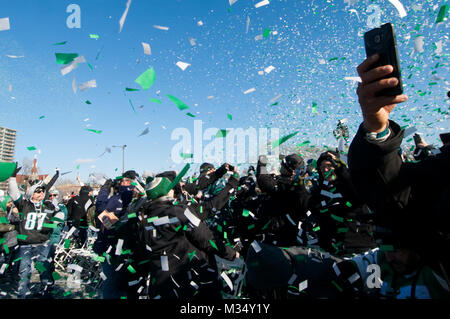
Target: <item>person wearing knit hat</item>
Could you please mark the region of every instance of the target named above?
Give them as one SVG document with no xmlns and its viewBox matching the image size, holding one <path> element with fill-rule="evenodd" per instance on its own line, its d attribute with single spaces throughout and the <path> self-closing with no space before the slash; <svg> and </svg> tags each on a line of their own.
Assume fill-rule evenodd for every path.
<svg viewBox="0 0 450 319">
<path fill-rule="evenodd" d="M 146 189 L 145 189 L 147 196 L 148 199 L 152 200 L 165 196 L 169 193 L 169 186 L 172 182 L 166 177 L 155 177 L 150 183 L 146 185 Z"/>
<path fill-rule="evenodd" d="M 48 259 L 52 245 L 50 243 L 50 238 L 55 224 L 54 220 L 64 220 L 64 214 L 60 211 L 58 211 L 51 201 L 46 200 L 46 188 L 50 189 L 53 184 L 59 176 L 59 170 L 54 176 L 50 182 L 45 186 L 42 182 L 32 185 L 24 196 L 20 194 L 15 176 L 20 167 L 8 181 L 8 192 L 19 212 L 11 214 L 10 218 L 11 222 L 17 222 L 17 229 L 18 234 L 17 238 L 19 246 L 17 253 L 17 257 L 20 262 L 19 267 L 18 298 L 22 299 L 27 297 L 30 293 L 29 287 L 32 270 L 32 260 L 36 263 L 42 263 L 46 270 L 52 269 L 53 260 Z M 41 272 L 40 278 L 43 289 L 38 293 L 42 296 L 50 296 L 51 289 L 54 285 L 54 280 L 49 272 Z"/>
<path fill-rule="evenodd" d="M 192 298 L 202 300 L 221 299 L 219 277 L 213 256 L 217 255 L 222 258 L 232 261 L 240 255 L 236 251 L 216 238 L 203 219 L 202 215 L 197 209 L 195 203 L 174 198 L 175 189 L 170 189 L 172 183 L 178 175 L 171 170 L 157 175 L 146 187 L 146 192 L 149 202 L 144 205 L 142 212 L 143 216 L 140 228 L 140 238 L 144 239 L 140 243 L 143 253 L 142 260 L 151 260 L 144 264 L 145 269 L 144 273 L 149 273 L 153 279 L 149 288 L 149 298 L 159 297 L 163 299 L 183 299 Z"/>
</svg>

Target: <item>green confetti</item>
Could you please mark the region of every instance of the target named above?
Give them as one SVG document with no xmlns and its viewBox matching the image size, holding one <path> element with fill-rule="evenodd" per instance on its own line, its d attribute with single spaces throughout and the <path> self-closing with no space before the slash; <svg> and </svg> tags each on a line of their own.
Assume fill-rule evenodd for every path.
<svg viewBox="0 0 450 319">
<path fill-rule="evenodd" d="M 43 115 L 38 118 L 41 119 L 45 118 L 45 115 Z"/>
<path fill-rule="evenodd" d="M 331 217 L 335 220 L 339 222 L 344 222 L 344 218 L 337 216 L 333 214 L 330 214 Z"/>
<path fill-rule="evenodd" d="M 43 223 L 43 226 L 42 227 L 46 228 L 50 228 L 54 229 L 58 227 L 56 226 L 58 225 L 54 224 Z"/>
<path fill-rule="evenodd" d="M 87 129 L 84 130 L 86 130 L 97 134 L 101 134 L 102 132 L 102 130 Z"/>
<path fill-rule="evenodd" d="M 295 132 L 290 134 L 283 137 L 276 141 L 272 142 L 272 148 L 275 148 L 279 146 L 294 136 L 299 132 L 297 131 Z"/>
<path fill-rule="evenodd" d="M 393 245 L 381 245 L 380 248 L 380 250 L 386 251 L 391 252 L 389 251 L 394 251 L 394 249 Z"/>
<path fill-rule="evenodd" d="M 338 60 L 338 57 L 332 57 L 334 58 L 330 58 L 329 61 L 330 62 L 336 60 Z"/>
<path fill-rule="evenodd" d="M 134 113 L 136 113 L 135 109 L 132 103 L 131 99 L 129 99 L 129 102 L 131 106 Z"/>
<path fill-rule="evenodd" d="M 297 145 L 299 147 L 309 144 L 310 144 L 310 141 L 308 140 L 305 141 Z"/>
<path fill-rule="evenodd" d="M 223 138 L 221 137 L 225 138 L 228 132 L 228 131 L 224 129 L 220 129 L 220 131 L 219 129 L 215 136 L 215 138 Z"/>
<path fill-rule="evenodd" d="M 187 113 L 185 114 L 191 117 L 195 117 L 196 116 L 191 113 Z"/>
<path fill-rule="evenodd" d="M 218 250 L 218 248 L 213 240 L 209 240 L 210 244 L 217 250 Z"/>
<path fill-rule="evenodd" d="M 255 228 L 255 226 L 256 225 L 252 224 L 248 226 L 248 230 Z"/>
<path fill-rule="evenodd" d="M 228 113 L 227 114 L 227 118 L 230 120 L 232 120 L 232 115 Z"/>
<path fill-rule="evenodd" d="M 343 290 L 334 280 L 330 282 L 333 284 L 340 292 L 343 292 Z"/>
<path fill-rule="evenodd" d="M 447 13 L 448 9 L 449 6 L 446 4 L 441 6 L 435 23 L 439 23 L 444 21 L 446 18 Z"/>
<path fill-rule="evenodd" d="M 46 271 L 46 268 L 42 262 L 38 262 L 35 264 L 35 268 L 40 272 L 41 272 L 41 273 Z"/>
<path fill-rule="evenodd" d="M 312 109 L 312 113 L 314 114 L 318 114 L 317 109 L 317 103 L 315 102 L 313 102 Z"/>
<path fill-rule="evenodd" d="M 262 230 L 265 230 L 271 222 L 271 219 L 270 221 L 266 223 L 264 227 L 263 226 Z"/>
<path fill-rule="evenodd" d="M 9 254 L 10 250 L 9 252 L 9 247 L 5 244 L 4 243 L 3 247 L 6 254 Z"/>
<path fill-rule="evenodd" d="M 26 239 L 28 236 L 27 235 L 19 234 L 15 237 L 19 240 L 26 240 Z"/>
<path fill-rule="evenodd" d="M 36 147 L 32 146 L 26 148 L 30 151 L 36 150 Z"/>
<path fill-rule="evenodd" d="M 132 88 L 128 88 L 127 86 L 126 91 L 139 91 L 139 89 Z"/>
<path fill-rule="evenodd" d="M 136 270 L 131 266 L 133 265 L 129 265 L 127 268 L 129 272 L 130 270 L 130 273 L 135 274 L 136 272 Z"/>
<path fill-rule="evenodd" d="M 87 63 L 88 67 L 92 70 L 90 71 L 93 71 L 93 68 L 91 64 L 89 63 Z"/>
<path fill-rule="evenodd" d="M 86 100 L 85 103 L 89 105 L 92 104 L 89 100 Z"/>
<path fill-rule="evenodd" d="M 52 44 L 55 46 L 59 45 L 63 45 L 67 43 L 67 41 L 65 41 L 61 42 Z"/>
<path fill-rule="evenodd" d="M 352 204 L 351 203 L 347 201 L 346 204 L 346 206 L 351 207 L 352 207 Z"/>
<path fill-rule="evenodd" d="M 128 214 L 128 218 L 137 218 L 137 217 L 136 213 L 130 213 L 132 214 Z"/>
<path fill-rule="evenodd" d="M 338 228 L 337 231 L 337 233 L 344 233 L 349 231 L 349 228 L 345 227 L 341 227 L 343 228 Z"/>
<path fill-rule="evenodd" d="M 318 227 L 313 228 L 314 233 L 315 232 L 319 230 L 320 230 L 320 226 L 316 226 Z"/>
<path fill-rule="evenodd" d="M 266 28 L 265 27 L 264 32 L 263 34 L 264 38 L 268 38 L 270 34 L 270 29 Z"/>
<path fill-rule="evenodd" d="M 80 164 L 79 163 L 76 167 L 77 171 L 80 167 Z"/>
<path fill-rule="evenodd" d="M 79 55 L 76 53 L 55 53 L 56 59 L 56 63 L 59 64 L 67 64 L 73 61 Z"/>
<path fill-rule="evenodd" d="M 191 153 L 180 153 L 180 156 L 185 159 L 189 158 L 193 158 L 193 154 Z"/>
<path fill-rule="evenodd" d="M 161 104 L 162 103 L 161 100 L 153 98 L 150 98 L 150 101 L 156 103 Z"/>
<path fill-rule="evenodd" d="M 166 96 L 173 102 L 177 105 L 178 109 L 181 110 L 187 109 L 190 107 L 177 98 L 171 95 L 167 94 Z"/>
<path fill-rule="evenodd" d="M 250 212 L 246 209 L 243 209 L 242 215 L 245 217 L 248 217 Z"/>
<path fill-rule="evenodd" d="M 90 34 L 90 36 L 89 34 L 90 38 L 98 39 L 99 37 L 99 35 L 95 34 Z"/>
<path fill-rule="evenodd" d="M 52 274 L 52 276 L 55 282 L 56 281 L 58 280 L 63 277 L 58 273 L 54 271 Z"/>
<path fill-rule="evenodd" d="M 149 89 L 153 84 L 156 78 L 156 75 L 154 70 L 152 66 L 151 68 L 148 69 L 138 77 L 135 81 L 137 83 L 145 90 Z"/>
</svg>

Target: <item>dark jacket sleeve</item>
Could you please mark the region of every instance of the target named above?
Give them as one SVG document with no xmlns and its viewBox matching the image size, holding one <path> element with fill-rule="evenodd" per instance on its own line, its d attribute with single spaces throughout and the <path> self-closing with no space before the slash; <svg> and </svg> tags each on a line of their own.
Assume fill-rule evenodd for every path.
<svg viewBox="0 0 450 319">
<path fill-rule="evenodd" d="M 186 237 L 193 245 L 206 252 L 207 254 L 212 255 L 214 254 L 220 257 L 231 261 L 235 259 L 235 250 L 229 246 L 223 244 L 222 240 L 216 240 L 213 233 L 209 228 L 203 220 L 197 227 L 194 227 L 192 231 L 186 233 Z"/>
<path fill-rule="evenodd" d="M 59 176 L 59 170 L 57 170 L 55 174 L 49 182 L 45 187 L 47 191 L 46 191 L 45 195 L 44 200 L 48 200 L 50 194 L 49 191 L 51 188 L 55 183 Z"/>
<path fill-rule="evenodd" d="M 108 198 L 110 190 L 109 187 L 107 187 L 103 186 L 100 190 L 98 195 L 97 196 L 95 204 L 96 208 L 96 214 L 98 214 L 102 213 L 105 209 L 108 202 Z"/>
<path fill-rule="evenodd" d="M 190 194 L 194 194 L 194 196 L 197 192 L 202 190 L 206 188 L 210 185 L 214 183 L 218 180 L 223 177 L 223 176 L 227 171 L 224 164 L 211 174 L 201 174 L 197 180 L 193 183 L 190 183 L 185 186 L 185 190 Z"/>
<path fill-rule="evenodd" d="M 403 163 L 399 151 L 404 132 L 396 122 L 390 121 L 391 134 L 387 140 L 383 142 L 373 141 L 368 140 L 365 136 L 365 131 L 361 123 L 357 133 L 350 146 L 348 160 L 351 179 L 363 201 L 367 203 L 370 208 L 376 212 L 375 220 L 385 224 L 400 209 L 406 206 L 411 189 L 400 179 Z"/>
</svg>

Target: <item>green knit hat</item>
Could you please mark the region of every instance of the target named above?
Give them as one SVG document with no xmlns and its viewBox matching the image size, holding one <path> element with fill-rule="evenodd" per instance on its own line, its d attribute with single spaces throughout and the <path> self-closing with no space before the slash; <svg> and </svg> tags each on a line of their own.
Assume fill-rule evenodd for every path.
<svg viewBox="0 0 450 319">
<path fill-rule="evenodd" d="M 14 172 L 17 166 L 17 163 L 5 162 L 0 162 L 0 182 L 6 181 Z"/>
<path fill-rule="evenodd" d="M 164 177 L 155 177 L 150 183 L 146 185 L 146 190 L 147 198 L 150 199 L 154 199 L 167 195 L 170 190 L 171 181 L 168 178 Z"/>
</svg>

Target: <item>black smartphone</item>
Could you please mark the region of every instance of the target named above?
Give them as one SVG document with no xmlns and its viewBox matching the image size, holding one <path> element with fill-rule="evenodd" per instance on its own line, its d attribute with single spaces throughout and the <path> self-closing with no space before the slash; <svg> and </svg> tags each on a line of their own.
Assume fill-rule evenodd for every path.
<svg viewBox="0 0 450 319">
<path fill-rule="evenodd" d="M 397 86 L 379 91 L 376 96 L 394 96 L 402 94 L 403 92 L 399 59 L 394 28 L 393 24 L 387 23 L 378 28 L 372 29 L 364 34 L 364 40 L 367 58 L 378 52 L 380 59 L 372 66 L 374 68 L 385 65 L 393 65 L 393 72 L 383 78 L 397 77 L 399 82 Z"/>
</svg>

